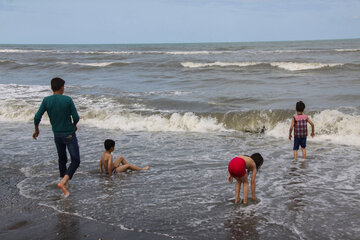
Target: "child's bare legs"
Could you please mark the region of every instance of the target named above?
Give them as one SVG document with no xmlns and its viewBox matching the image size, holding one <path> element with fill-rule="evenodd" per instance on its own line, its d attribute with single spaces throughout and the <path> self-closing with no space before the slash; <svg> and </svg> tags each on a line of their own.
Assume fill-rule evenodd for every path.
<svg viewBox="0 0 360 240">
<path fill-rule="evenodd" d="M 68 197 L 70 194 L 68 190 L 67 191 L 67 187 L 70 185 L 68 185 L 69 175 L 65 175 L 62 179 L 57 185 L 63 192 L 65 197 Z"/>
<path fill-rule="evenodd" d="M 119 157 L 118 157 L 114 163 L 114 167 L 116 167 L 116 168 L 120 166 L 120 163 L 126 164 L 127 163 L 125 159 L 121 156 Z"/>
<path fill-rule="evenodd" d="M 243 203 L 246 204 L 247 204 L 249 190 L 249 186 L 247 181 L 246 183 L 243 184 L 243 190 L 244 198 Z"/>
<path fill-rule="evenodd" d="M 117 173 L 126 171 L 128 169 L 136 171 L 144 170 L 148 170 L 149 168 L 149 166 L 147 166 L 143 168 L 138 167 L 134 165 L 128 164 L 129 163 L 122 165 L 116 168 L 116 171 Z"/>
<path fill-rule="evenodd" d="M 306 148 L 301 148 L 302 152 L 302 155 L 303 159 L 306 159 Z"/>
<path fill-rule="evenodd" d="M 240 196 L 241 182 L 239 181 L 237 181 L 235 185 L 235 203 L 238 203 L 240 200 Z"/>
<path fill-rule="evenodd" d="M 294 150 L 294 159 L 296 162 L 298 155 L 298 150 Z"/>
</svg>

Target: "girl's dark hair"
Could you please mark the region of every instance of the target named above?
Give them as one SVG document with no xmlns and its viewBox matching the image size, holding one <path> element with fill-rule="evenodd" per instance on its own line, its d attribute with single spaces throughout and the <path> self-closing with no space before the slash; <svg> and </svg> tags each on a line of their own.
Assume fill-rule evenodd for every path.
<svg viewBox="0 0 360 240">
<path fill-rule="evenodd" d="M 301 101 L 300 101 L 296 103 L 296 111 L 301 112 L 303 112 L 305 108 L 305 104 Z"/>
<path fill-rule="evenodd" d="M 257 171 L 262 165 L 264 160 L 263 159 L 263 158 L 260 153 L 255 153 L 251 155 L 250 158 L 252 158 L 254 161 L 256 165 Z"/>
<path fill-rule="evenodd" d="M 54 78 L 51 81 L 51 88 L 54 92 L 60 90 L 62 86 L 63 87 L 65 83 L 65 81 L 64 80 L 58 77 Z"/>
<path fill-rule="evenodd" d="M 104 146 L 106 150 L 110 150 L 110 148 L 115 146 L 115 141 L 114 141 L 111 139 L 106 139 L 104 143 Z"/>
</svg>

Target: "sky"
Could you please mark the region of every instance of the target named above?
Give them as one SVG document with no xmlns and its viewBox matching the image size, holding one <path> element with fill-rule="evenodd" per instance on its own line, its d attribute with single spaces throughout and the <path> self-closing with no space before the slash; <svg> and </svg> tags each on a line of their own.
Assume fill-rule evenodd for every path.
<svg viewBox="0 0 360 240">
<path fill-rule="evenodd" d="M 0 0 L 0 44 L 120 44 L 143 43 L 177 43 L 200 42 L 239 42 L 337 39 L 360 38 L 360 0 L 60 0 Z"/>
</svg>

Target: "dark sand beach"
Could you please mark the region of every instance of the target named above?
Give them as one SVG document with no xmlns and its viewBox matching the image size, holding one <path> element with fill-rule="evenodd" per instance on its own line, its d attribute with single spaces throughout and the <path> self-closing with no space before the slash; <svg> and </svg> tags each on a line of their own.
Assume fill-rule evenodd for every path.
<svg viewBox="0 0 360 240">
<path fill-rule="evenodd" d="M 101 223 L 71 215 L 57 212 L 50 208 L 39 206 L 35 200 L 25 198 L 19 194 L 19 190 L 16 186 L 24 177 L 20 171 L 15 169 L 1 167 L 1 171 L 0 184 L 1 193 L 0 200 L 0 220 L 1 224 L 0 235 L 0 239 L 10 239 L 14 240 L 19 239 L 45 239 L 49 240 L 54 239 L 65 239 L 69 240 L 74 239 L 104 239 L 102 240 L 119 239 L 170 239 L 172 238 L 153 234 L 129 231 L 123 230 L 116 226 Z"/>
</svg>

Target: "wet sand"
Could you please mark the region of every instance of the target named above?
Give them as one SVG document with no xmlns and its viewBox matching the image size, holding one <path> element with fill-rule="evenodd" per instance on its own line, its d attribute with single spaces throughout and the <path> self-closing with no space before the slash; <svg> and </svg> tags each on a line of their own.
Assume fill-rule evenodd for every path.
<svg viewBox="0 0 360 240">
<path fill-rule="evenodd" d="M 153 234 L 128 231 L 123 230 L 118 227 L 104 224 L 91 220 L 84 219 L 79 217 L 67 214 L 59 213 L 49 208 L 40 206 L 34 200 L 25 198 L 19 194 L 19 190 L 16 186 L 24 177 L 22 173 L 17 169 L 5 168 L 1 168 L 0 187 L 0 239 L 10 239 L 14 240 L 19 239 L 57 239 L 55 240 L 64 239 L 70 240 L 75 239 L 101 239 L 105 240 L 114 239 L 153 239 L 159 240 L 172 238 Z"/>
</svg>

